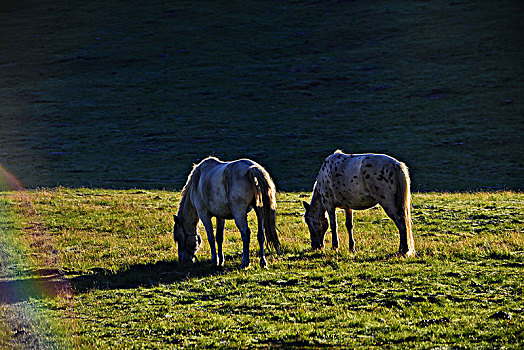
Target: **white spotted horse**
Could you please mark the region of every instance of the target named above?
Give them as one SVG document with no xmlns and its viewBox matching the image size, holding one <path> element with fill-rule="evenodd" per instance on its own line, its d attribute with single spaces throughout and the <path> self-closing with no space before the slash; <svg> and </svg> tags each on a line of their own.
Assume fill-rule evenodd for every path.
<svg viewBox="0 0 524 350">
<path fill-rule="evenodd" d="M 243 243 L 242 268 L 248 267 L 250 263 L 249 255 L 250 231 L 247 220 L 247 213 L 254 208 L 258 221 L 258 241 L 260 248 L 260 264 L 263 268 L 267 266 L 264 250 L 265 238 L 280 256 L 281 249 L 276 230 L 276 195 L 275 186 L 268 173 L 263 167 L 251 160 L 243 159 L 231 162 L 223 162 L 213 157 L 208 157 L 193 167 L 183 190 L 178 212 L 174 217 L 173 238 L 178 244 L 178 257 L 180 262 L 192 262 L 202 242 L 202 237 L 198 234 L 197 225 L 200 218 L 204 225 L 211 250 L 211 259 L 213 264 L 222 266 L 224 262 L 224 257 L 222 249 L 225 219 L 234 219 L 236 225 L 240 231 Z M 216 242 L 213 232 L 212 217 L 216 217 Z M 216 251 L 215 242 L 218 249 L 218 256 Z"/>
<path fill-rule="evenodd" d="M 349 248 L 352 252 L 356 249 L 353 237 L 353 210 L 366 210 L 378 204 L 382 206 L 386 213 L 394 222 L 399 231 L 400 239 L 398 254 L 407 257 L 415 255 L 414 242 L 412 234 L 410 180 L 408 170 L 405 164 L 389 156 L 381 154 L 345 154 L 337 150 L 324 161 L 317 178 L 310 203 L 304 202 L 305 212 L 305 220 L 310 232 L 312 249 L 318 249 L 323 247 L 325 234 L 328 228 L 327 212 L 332 233 L 332 249 L 338 249 L 339 243 L 337 231 L 336 208 L 343 208 L 346 215 L 345 223 L 349 234 Z"/>
</svg>

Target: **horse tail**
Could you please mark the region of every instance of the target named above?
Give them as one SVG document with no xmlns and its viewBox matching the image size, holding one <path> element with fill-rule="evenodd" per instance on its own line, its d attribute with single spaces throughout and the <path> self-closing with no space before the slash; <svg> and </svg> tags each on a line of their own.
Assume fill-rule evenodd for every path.
<svg viewBox="0 0 524 350">
<path fill-rule="evenodd" d="M 407 250 L 402 252 L 405 256 L 412 256 L 415 254 L 414 243 L 412 232 L 411 206 L 410 178 L 407 166 L 403 162 L 399 162 L 397 174 L 397 182 L 396 205 L 403 217 L 406 230 L 406 247 L 403 248 Z"/>
<path fill-rule="evenodd" d="M 255 166 L 250 166 L 248 173 L 250 178 L 256 189 L 256 204 L 260 209 L 262 215 L 266 240 L 269 245 L 273 247 L 278 255 L 282 254 L 281 246 L 278 237 L 276 229 L 276 193 L 275 186 L 268 173 L 262 168 Z"/>
</svg>

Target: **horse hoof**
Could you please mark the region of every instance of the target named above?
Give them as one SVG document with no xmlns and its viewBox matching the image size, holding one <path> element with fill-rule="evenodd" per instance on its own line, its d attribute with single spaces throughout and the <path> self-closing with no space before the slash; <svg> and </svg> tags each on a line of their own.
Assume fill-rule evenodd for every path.
<svg viewBox="0 0 524 350">
<path fill-rule="evenodd" d="M 406 258 L 415 257 L 416 255 L 416 251 L 414 250 L 410 250 L 406 252 L 401 254 L 402 257 Z"/>
<path fill-rule="evenodd" d="M 264 259 L 262 260 L 261 258 L 260 264 L 261 268 L 263 268 L 267 269 L 268 267 L 267 261 Z"/>
</svg>

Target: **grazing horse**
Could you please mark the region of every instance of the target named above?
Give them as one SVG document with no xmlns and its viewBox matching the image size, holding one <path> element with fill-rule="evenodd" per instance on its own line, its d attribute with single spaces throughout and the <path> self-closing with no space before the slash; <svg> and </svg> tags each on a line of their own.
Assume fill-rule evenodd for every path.
<svg viewBox="0 0 524 350">
<path fill-rule="evenodd" d="M 339 244 L 337 231 L 336 208 L 344 208 L 346 216 L 346 225 L 349 236 L 349 250 L 354 251 L 355 243 L 353 237 L 353 210 L 362 210 L 371 208 L 378 204 L 382 206 L 386 213 L 394 222 L 399 231 L 400 239 L 398 254 L 406 257 L 415 255 L 414 243 L 411 226 L 411 209 L 410 180 L 407 168 L 405 164 L 389 156 L 381 154 L 344 154 L 339 150 L 325 159 L 314 186 L 310 204 L 303 202 L 305 209 L 305 220 L 310 232 L 312 249 L 318 249 L 323 247 L 325 234 L 328 228 L 327 212 L 332 233 L 332 249 L 338 249 Z"/>
<path fill-rule="evenodd" d="M 236 225 L 240 231 L 243 243 L 242 268 L 249 267 L 249 256 L 250 232 L 247 220 L 247 213 L 254 208 L 258 221 L 258 240 L 260 248 L 260 264 L 263 268 L 267 266 L 264 250 L 265 237 L 280 256 L 281 249 L 276 230 L 276 203 L 275 186 L 268 173 L 263 167 L 251 160 L 243 159 L 231 162 L 223 162 L 213 157 L 208 157 L 193 167 L 183 191 L 178 213 L 174 218 L 174 226 L 173 233 L 174 241 L 178 243 L 178 255 L 179 261 L 193 261 L 202 242 L 197 230 L 199 218 L 204 225 L 211 250 L 211 259 L 213 264 L 223 267 L 224 259 L 222 248 L 225 219 L 234 219 Z M 215 247 L 215 237 L 213 233 L 212 217 L 216 217 L 216 244 L 218 248 L 218 257 Z"/>
</svg>

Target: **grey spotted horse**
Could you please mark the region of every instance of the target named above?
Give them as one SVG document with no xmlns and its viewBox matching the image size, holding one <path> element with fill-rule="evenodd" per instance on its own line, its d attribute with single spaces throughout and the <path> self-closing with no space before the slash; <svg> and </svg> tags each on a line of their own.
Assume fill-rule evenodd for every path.
<svg viewBox="0 0 524 350">
<path fill-rule="evenodd" d="M 415 255 L 414 242 L 412 234 L 410 180 L 408 170 L 405 164 L 389 156 L 381 154 L 345 154 L 338 150 L 324 161 L 317 178 L 310 203 L 303 203 L 306 210 L 304 218 L 309 229 L 312 249 L 318 249 L 323 247 L 325 234 L 328 228 L 327 212 L 332 233 L 332 249 L 338 249 L 339 243 L 336 216 L 336 208 L 343 208 L 346 215 L 345 223 L 349 234 L 349 248 L 352 252 L 356 249 L 353 234 L 353 210 L 365 210 L 380 204 L 399 230 L 400 238 L 398 254 L 407 257 Z"/>
</svg>

